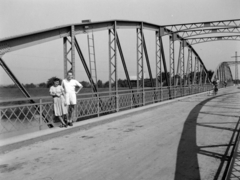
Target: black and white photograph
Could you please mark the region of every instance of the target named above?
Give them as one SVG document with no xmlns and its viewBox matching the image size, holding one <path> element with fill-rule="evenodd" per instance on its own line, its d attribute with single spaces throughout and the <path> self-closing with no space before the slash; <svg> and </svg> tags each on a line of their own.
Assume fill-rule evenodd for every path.
<svg viewBox="0 0 240 180">
<path fill-rule="evenodd" d="M 240 179 L 240 56 L 240 0 L 0 0 L 0 180 L 236 180 Z"/>
</svg>

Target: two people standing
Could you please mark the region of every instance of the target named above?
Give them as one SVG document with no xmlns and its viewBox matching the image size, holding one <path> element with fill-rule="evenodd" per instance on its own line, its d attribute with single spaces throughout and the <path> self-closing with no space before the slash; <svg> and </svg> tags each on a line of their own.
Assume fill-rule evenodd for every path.
<svg viewBox="0 0 240 180">
<path fill-rule="evenodd" d="M 77 101 L 76 95 L 83 87 L 77 80 L 73 79 L 73 75 L 72 71 L 67 73 L 67 78 L 63 80 L 61 85 L 60 87 L 60 82 L 59 78 L 54 80 L 54 84 L 50 89 L 50 93 L 53 97 L 54 103 L 54 109 L 55 115 L 59 118 L 62 123 L 61 127 L 73 126 L 74 111 Z M 68 119 L 65 122 L 64 119 Z"/>
</svg>

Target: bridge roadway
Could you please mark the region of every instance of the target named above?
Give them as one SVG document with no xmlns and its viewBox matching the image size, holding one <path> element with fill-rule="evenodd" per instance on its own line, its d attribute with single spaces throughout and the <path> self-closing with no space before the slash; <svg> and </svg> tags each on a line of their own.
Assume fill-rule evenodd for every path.
<svg viewBox="0 0 240 180">
<path fill-rule="evenodd" d="M 240 90 L 236 87 L 231 87 L 224 89 L 220 89 L 218 96 L 209 96 L 205 93 L 200 95 L 187 98 L 183 98 L 177 101 L 163 105 L 155 105 L 151 108 L 143 107 L 134 114 L 128 114 L 124 116 L 115 116 L 115 120 L 107 123 L 102 124 L 58 137 L 32 144 L 0 154 L 0 179 L 9 180 L 121 180 L 196 180 L 200 179 L 205 180 L 221 179 L 225 170 L 236 134 L 235 130 L 239 128 L 238 125 L 240 113 Z"/>
</svg>

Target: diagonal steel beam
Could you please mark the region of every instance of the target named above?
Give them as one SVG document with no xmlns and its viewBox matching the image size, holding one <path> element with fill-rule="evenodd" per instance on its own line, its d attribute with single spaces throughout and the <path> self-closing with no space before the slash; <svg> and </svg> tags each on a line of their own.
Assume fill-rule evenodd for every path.
<svg viewBox="0 0 240 180">
<path fill-rule="evenodd" d="M 146 62 L 148 69 L 150 80 L 152 88 L 153 86 L 154 88 L 154 84 L 151 70 L 150 63 L 149 59 L 146 45 L 144 36 L 144 32 L 143 34 L 143 47 L 145 56 Z"/>
<path fill-rule="evenodd" d="M 89 80 L 92 86 L 94 92 L 97 92 L 97 88 L 96 85 L 93 80 L 89 69 L 88 68 L 87 64 L 81 50 L 77 40 L 75 36 L 74 43 L 75 41 L 75 46 L 81 61 L 85 70 Z"/>
<path fill-rule="evenodd" d="M 32 97 L 30 95 L 24 87 L 12 72 L 8 67 L 6 63 L 4 62 L 2 58 L 0 58 L 0 64 L 5 71 L 8 75 L 13 81 L 17 86 L 23 94 L 25 97 L 30 98 Z M 44 122 L 46 122 L 48 127 L 51 128 L 53 128 L 54 127 L 52 123 L 50 123 L 50 122 L 43 113 L 42 115 L 45 120 Z M 29 102 L 33 104 L 36 103 L 33 99 L 29 99 Z M 38 113 L 40 111 L 39 107 L 37 105 L 33 107 L 36 109 L 37 109 Z"/>
<path fill-rule="evenodd" d="M 131 84 L 129 75 L 125 60 L 123 52 L 121 47 L 120 40 L 119 39 L 117 31 L 116 34 L 116 39 L 117 45 L 119 52 L 122 62 L 123 66 L 127 81 L 129 88 L 130 89 L 132 89 L 132 85 Z"/>
</svg>

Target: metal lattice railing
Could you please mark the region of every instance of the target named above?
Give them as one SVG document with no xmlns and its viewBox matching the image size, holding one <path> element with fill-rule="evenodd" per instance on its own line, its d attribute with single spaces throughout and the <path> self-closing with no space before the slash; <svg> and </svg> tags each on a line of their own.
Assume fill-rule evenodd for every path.
<svg viewBox="0 0 240 180">
<path fill-rule="evenodd" d="M 171 90 L 167 87 L 161 88 L 150 88 L 127 90 L 122 90 L 117 94 L 114 92 L 104 92 L 93 94 L 80 94 L 78 97 L 75 115 L 78 120 L 99 116 L 124 110 L 155 103 L 179 97 L 185 96 L 202 92 L 212 90 L 212 85 L 207 84 L 202 86 L 175 87 L 171 87 Z M 51 97 L 44 97 L 40 98 L 33 98 L 38 101 L 33 104 L 28 103 L 29 99 L 24 99 L 8 101 L 4 101 L 4 105 L 0 107 L 0 134 L 24 130 L 32 128 L 43 129 L 48 124 L 54 123 L 54 116 L 53 103 Z M 11 103 L 18 102 L 21 101 L 21 104 L 13 105 L 5 105 Z"/>
</svg>

